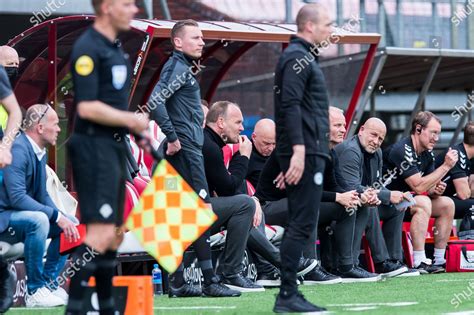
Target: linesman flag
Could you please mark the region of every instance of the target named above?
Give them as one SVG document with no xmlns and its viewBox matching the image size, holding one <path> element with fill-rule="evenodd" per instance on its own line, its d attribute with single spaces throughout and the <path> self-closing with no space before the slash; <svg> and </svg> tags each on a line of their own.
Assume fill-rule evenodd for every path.
<svg viewBox="0 0 474 315">
<path fill-rule="evenodd" d="M 132 231 L 148 253 L 155 258 L 164 269 L 171 274 L 176 271 L 183 258 L 184 251 L 216 221 L 217 217 L 213 212 L 166 160 L 162 158 L 156 169 L 151 180 L 142 194 L 139 201 L 130 214 L 126 223 L 127 228 Z"/>
</svg>

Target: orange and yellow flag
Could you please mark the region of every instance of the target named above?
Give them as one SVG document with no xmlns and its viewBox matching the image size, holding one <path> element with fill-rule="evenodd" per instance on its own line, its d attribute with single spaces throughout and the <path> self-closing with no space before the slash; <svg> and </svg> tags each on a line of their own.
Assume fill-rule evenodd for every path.
<svg viewBox="0 0 474 315">
<path fill-rule="evenodd" d="M 128 218 L 126 224 L 127 228 L 132 231 L 148 253 L 156 259 L 167 272 L 172 273 L 177 269 L 183 258 L 184 251 L 218 219 L 214 213 L 184 180 L 174 168 L 164 159 L 159 162 L 151 180 L 142 194 L 138 203 L 134 208 Z"/>
</svg>

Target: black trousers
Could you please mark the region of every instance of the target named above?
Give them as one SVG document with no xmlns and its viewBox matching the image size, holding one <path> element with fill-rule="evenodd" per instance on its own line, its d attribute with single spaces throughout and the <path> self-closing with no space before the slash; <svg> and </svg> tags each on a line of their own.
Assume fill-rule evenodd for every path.
<svg viewBox="0 0 474 315">
<path fill-rule="evenodd" d="M 331 255 L 334 265 L 330 267 L 334 267 L 352 264 L 353 250 L 353 243 L 355 228 L 356 217 L 354 213 L 346 210 L 343 206 L 335 202 L 321 202 L 318 227 L 321 251 L 321 260 L 324 261 L 323 255 Z M 330 249 L 329 252 L 325 249 Z"/>
<path fill-rule="evenodd" d="M 310 239 L 303 252 L 303 257 L 317 259 L 316 248 L 316 243 L 317 237 L 316 230 L 319 230 L 319 238 L 321 242 L 321 248 L 324 249 L 324 254 L 333 257 L 332 251 L 337 255 L 336 263 L 339 265 L 345 265 L 352 264 L 352 244 L 354 235 L 355 223 L 355 215 L 348 211 L 340 204 L 333 202 L 321 202 L 319 212 L 318 226 L 311 235 Z M 286 228 L 289 220 L 288 201 L 287 197 L 276 201 L 267 202 L 262 208 L 265 215 L 266 222 L 269 224 L 279 225 Z M 328 228 L 334 220 L 334 227 Z M 334 240 L 334 251 L 331 250 L 332 246 Z M 325 237 L 329 236 L 327 232 L 331 233 L 331 237 Z"/>
<path fill-rule="evenodd" d="M 214 211 L 218 218 L 216 222 L 212 225 L 210 230 L 212 234 L 220 232 L 223 228 L 227 229 L 226 241 L 221 263 L 222 269 L 224 276 L 229 276 L 240 273 L 243 269 L 242 263 L 245 249 L 250 230 L 252 226 L 253 218 L 255 211 L 255 203 L 252 198 L 246 195 L 238 195 L 227 197 L 212 197 L 210 200 Z"/>
<path fill-rule="evenodd" d="M 474 207 L 474 199 L 470 199 L 462 200 L 456 197 L 450 197 L 453 201 L 455 205 L 455 212 L 454 219 L 463 219 L 466 215 L 474 212 L 474 210 L 471 210 L 472 207 Z"/>
<path fill-rule="evenodd" d="M 356 222 L 353 252 L 353 261 L 355 265 L 359 265 L 359 254 L 361 246 L 361 241 L 364 231 L 371 250 L 374 263 L 379 263 L 389 259 L 398 260 L 403 261 L 402 244 L 401 236 L 402 234 L 402 226 L 405 211 L 399 211 L 392 205 L 381 205 L 377 207 L 361 207 L 356 212 Z M 383 220 L 383 227 L 380 226 L 380 220 Z"/>
<path fill-rule="evenodd" d="M 284 234 L 280 249 L 282 265 L 281 270 L 281 292 L 285 292 L 284 295 L 291 294 L 297 291 L 296 276 L 298 263 L 302 253 L 312 234 L 316 230 L 319 213 L 319 206 L 321 198 L 323 185 L 323 175 L 326 161 L 322 158 L 317 156 L 305 156 L 305 165 L 302 177 L 297 185 L 287 185 L 286 189 L 288 195 L 289 217 L 288 224 Z M 290 157 L 285 157 L 279 156 L 278 161 L 280 165 L 280 169 L 284 172 L 288 170 L 290 163 Z"/>
</svg>

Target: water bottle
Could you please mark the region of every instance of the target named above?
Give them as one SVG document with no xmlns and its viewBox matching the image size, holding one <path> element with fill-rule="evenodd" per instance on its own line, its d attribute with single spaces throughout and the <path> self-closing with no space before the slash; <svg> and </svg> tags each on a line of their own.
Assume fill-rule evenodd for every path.
<svg viewBox="0 0 474 315">
<path fill-rule="evenodd" d="M 162 277 L 162 273 L 160 269 L 158 264 L 154 264 L 154 267 L 152 271 L 152 278 L 154 293 L 155 296 L 158 296 L 163 294 Z"/>
</svg>

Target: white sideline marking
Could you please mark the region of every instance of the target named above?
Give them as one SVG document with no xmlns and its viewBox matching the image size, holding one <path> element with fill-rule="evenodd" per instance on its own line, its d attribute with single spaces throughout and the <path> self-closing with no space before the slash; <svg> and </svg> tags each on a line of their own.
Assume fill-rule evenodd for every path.
<svg viewBox="0 0 474 315">
<path fill-rule="evenodd" d="M 474 311 L 461 311 L 459 312 L 444 313 L 443 315 L 474 315 Z"/>
<path fill-rule="evenodd" d="M 211 309 L 236 309 L 236 306 L 184 306 L 180 307 L 155 307 L 152 309 L 161 310 L 192 310 Z"/>
<path fill-rule="evenodd" d="M 404 306 L 415 305 L 419 303 L 417 302 L 389 302 L 387 303 L 363 303 L 343 304 L 330 304 L 326 306 L 331 307 L 365 307 L 384 306 L 390 306 L 394 307 L 399 306 Z"/>
<path fill-rule="evenodd" d="M 443 279 L 437 280 L 434 282 L 459 282 L 474 281 L 474 277 L 473 279 Z"/>
<path fill-rule="evenodd" d="M 51 310 L 60 310 L 60 307 L 35 307 L 31 308 L 23 307 L 11 307 L 9 310 L 9 312 L 14 311 L 20 311 L 18 310 L 25 311 L 34 311 Z"/>
<path fill-rule="evenodd" d="M 349 311 L 359 311 L 374 310 L 379 308 L 376 306 L 368 306 L 366 307 L 357 307 L 349 308 L 345 308 L 342 310 Z"/>
</svg>

